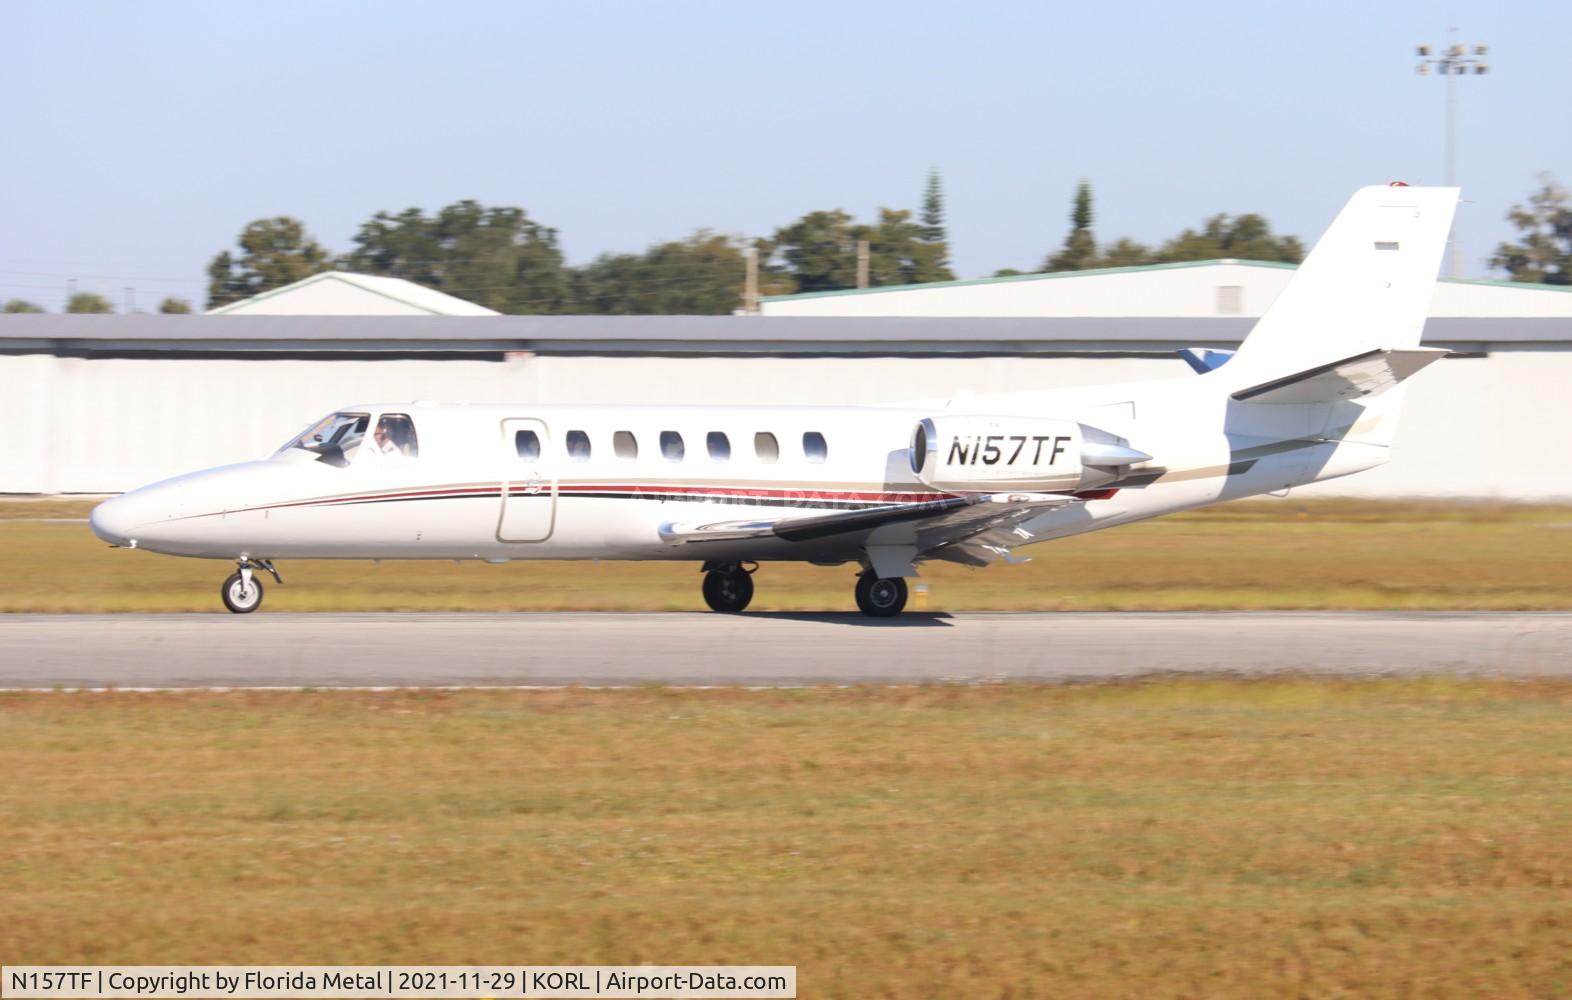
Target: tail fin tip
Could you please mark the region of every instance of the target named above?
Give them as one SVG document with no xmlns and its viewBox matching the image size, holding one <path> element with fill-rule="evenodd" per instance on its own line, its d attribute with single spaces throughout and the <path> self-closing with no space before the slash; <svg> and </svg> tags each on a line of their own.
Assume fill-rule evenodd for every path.
<svg viewBox="0 0 1572 1000">
<path fill-rule="evenodd" d="M 1417 349 L 1460 194 L 1457 187 L 1380 186 L 1359 188 L 1317 242 L 1278 297 L 1245 339 L 1234 361 L 1227 366 L 1248 382 L 1342 362 L 1373 351 Z"/>
</svg>

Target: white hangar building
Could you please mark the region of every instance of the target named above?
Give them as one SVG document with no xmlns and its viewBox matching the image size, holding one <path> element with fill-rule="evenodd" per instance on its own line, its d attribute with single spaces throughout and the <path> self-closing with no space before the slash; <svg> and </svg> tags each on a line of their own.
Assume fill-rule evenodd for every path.
<svg viewBox="0 0 1572 1000">
<path fill-rule="evenodd" d="M 964 393 L 1195 376 L 1175 352 L 1182 347 L 1235 347 L 1255 321 L 1247 316 L 1123 315 L 1075 317 L 708 317 L 0 315 L 0 493 L 114 492 L 193 469 L 266 456 L 314 419 L 351 403 L 427 399 L 463 402 L 859 403 L 942 398 Z M 1305 494 L 1572 501 L 1572 317 L 1508 315 L 1438 316 L 1427 323 L 1426 343 L 1453 352 L 1413 381 L 1391 464 L 1372 472 L 1307 488 Z M 1572 302 L 1572 293 L 1528 288 L 1503 292 Z"/>
<path fill-rule="evenodd" d="M 209 310 L 207 315 L 260 316 L 497 316 L 496 311 L 405 279 L 335 271 L 327 271 L 258 295 Z"/>
</svg>

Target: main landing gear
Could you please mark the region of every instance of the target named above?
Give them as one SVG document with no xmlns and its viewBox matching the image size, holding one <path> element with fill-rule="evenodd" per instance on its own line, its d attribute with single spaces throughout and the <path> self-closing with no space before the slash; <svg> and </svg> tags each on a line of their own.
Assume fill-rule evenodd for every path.
<svg viewBox="0 0 1572 1000">
<path fill-rule="evenodd" d="M 734 563 L 706 562 L 704 566 L 703 595 L 708 606 L 718 613 L 737 613 L 743 611 L 751 601 L 754 593 L 754 585 L 751 576 L 758 568 L 756 563 Z M 898 577 L 880 578 L 870 570 L 858 575 L 855 591 L 856 604 L 862 613 L 871 617 L 892 617 L 901 613 L 908 600 L 908 589 L 905 579 Z"/>
<path fill-rule="evenodd" d="M 753 568 L 747 569 L 743 563 L 714 563 L 708 562 L 704 564 L 705 572 L 702 589 L 705 601 L 712 610 L 723 613 L 738 613 L 745 609 L 753 598 L 754 586 L 750 575 L 758 569 L 757 563 L 748 563 Z"/>
<path fill-rule="evenodd" d="M 265 570 L 282 586 L 281 577 L 270 560 L 242 557 L 237 559 L 238 571 L 227 578 L 221 586 L 221 597 L 226 608 L 232 613 L 241 614 L 253 612 L 261 605 L 263 598 L 263 588 L 260 580 L 254 578 L 254 570 Z"/>
<path fill-rule="evenodd" d="M 856 603 L 863 614 L 872 617 L 892 617 L 902 613 L 908 598 L 908 588 L 904 579 L 899 577 L 881 578 L 870 570 L 858 575 L 855 591 Z"/>
</svg>

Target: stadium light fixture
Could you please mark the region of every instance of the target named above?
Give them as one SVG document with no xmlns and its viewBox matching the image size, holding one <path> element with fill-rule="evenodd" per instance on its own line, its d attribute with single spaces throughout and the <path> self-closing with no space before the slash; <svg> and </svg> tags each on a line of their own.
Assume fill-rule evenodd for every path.
<svg viewBox="0 0 1572 1000">
<path fill-rule="evenodd" d="M 1436 49 L 1437 55 L 1432 55 L 1433 48 L 1429 45 L 1417 45 L 1416 50 L 1420 60 L 1416 68 L 1419 75 L 1430 75 L 1433 68 L 1436 75 L 1446 77 L 1445 148 L 1445 185 L 1456 186 L 1457 127 L 1456 122 L 1456 77 L 1470 74 L 1483 75 L 1488 71 L 1488 65 L 1480 59 L 1489 49 L 1485 44 L 1472 45 L 1472 57 L 1468 47 L 1454 41 L 1443 49 Z M 1454 231 L 1449 246 L 1449 274 L 1454 277 L 1459 276 L 1461 251 Z M 1455 35 L 1457 28 L 1453 27 L 1448 30 Z"/>
</svg>

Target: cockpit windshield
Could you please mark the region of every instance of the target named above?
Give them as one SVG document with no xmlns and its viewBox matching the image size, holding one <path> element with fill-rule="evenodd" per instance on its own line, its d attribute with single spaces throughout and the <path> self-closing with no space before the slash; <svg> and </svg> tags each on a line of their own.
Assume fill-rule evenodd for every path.
<svg viewBox="0 0 1572 1000">
<path fill-rule="evenodd" d="M 320 421 L 281 448 L 280 454 L 296 448 L 316 454 L 319 461 L 338 467 L 347 466 L 361 445 L 369 425 L 369 413 L 334 413 Z"/>
</svg>

